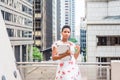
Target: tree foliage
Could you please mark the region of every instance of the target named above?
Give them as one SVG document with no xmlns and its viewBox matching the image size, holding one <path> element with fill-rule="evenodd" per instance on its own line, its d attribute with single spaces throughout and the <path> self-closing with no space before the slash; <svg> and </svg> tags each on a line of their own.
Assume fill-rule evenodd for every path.
<svg viewBox="0 0 120 80">
<path fill-rule="evenodd" d="M 71 38 L 68 40 L 74 43 L 78 42 L 75 38 Z"/>
<path fill-rule="evenodd" d="M 40 51 L 37 47 L 33 47 L 33 59 L 35 60 L 39 60 L 39 61 L 43 60 L 43 55 L 41 51 L 40 53 Z"/>
</svg>

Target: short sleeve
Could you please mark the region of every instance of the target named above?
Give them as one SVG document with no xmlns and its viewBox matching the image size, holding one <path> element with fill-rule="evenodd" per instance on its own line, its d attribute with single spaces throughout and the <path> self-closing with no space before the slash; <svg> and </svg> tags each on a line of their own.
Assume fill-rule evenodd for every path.
<svg viewBox="0 0 120 80">
<path fill-rule="evenodd" d="M 73 42 L 69 41 L 70 46 L 74 46 L 75 47 L 76 46 Z"/>
<path fill-rule="evenodd" d="M 52 45 L 52 51 L 54 47 L 57 47 L 57 42 L 54 42 Z"/>
</svg>

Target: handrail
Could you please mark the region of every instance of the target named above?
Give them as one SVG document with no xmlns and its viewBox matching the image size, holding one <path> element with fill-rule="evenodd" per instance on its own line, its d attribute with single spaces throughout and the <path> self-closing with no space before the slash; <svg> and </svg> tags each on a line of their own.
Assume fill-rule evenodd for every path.
<svg viewBox="0 0 120 80">
<path fill-rule="evenodd" d="M 42 62 L 17 62 L 15 63 L 19 66 L 17 67 L 24 67 L 22 68 L 29 67 L 43 67 L 47 66 L 50 67 L 57 66 L 58 62 L 53 62 L 55 61 L 51 62 L 44 61 Z M 110 62 L 77 62 L 77 63 L 79 66 L 82 65 L 110 65 Z M 100 66 L 103 67 L 107 67 L 105 66 Z"/>
<path fill-rule="evenodd" d="M 53 62 L 49 61 L 44 61 L 42 62 L 17 62 L 15 63 L 19 65 L 22 64 L 20 65 L 25 64 L 23 65 L 27 64 L 25 65 L 30 64 L 50 64 L 54 65 L 52 64 L 57 65 L 59 63 L 57 62 L 51 61 Z M 78 65 L 104 65 L 104 64 L 108 65 L 112 64 L 109 62 L 77 62 Z"/>
</svg>

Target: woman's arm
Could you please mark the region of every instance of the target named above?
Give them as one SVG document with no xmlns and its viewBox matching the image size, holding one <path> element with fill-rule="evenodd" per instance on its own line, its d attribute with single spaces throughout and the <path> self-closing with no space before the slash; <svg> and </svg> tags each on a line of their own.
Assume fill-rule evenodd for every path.
<svg viewBox="0 0 120 80">
<path fill-rule="evenodd" d="M 64 53 L 62 54 L 58 54 L 57 52 L 57 48 L 55 47 L 53 47 L 52 52 L 52 59 L 54 60 L 58 60 L 65 57 L 70 55 L 70 50 L 68 50 Z"/>
<path fill-rule="evenodd" d="M 80 53 L 80 47 L 81 46 L 77 45 L 75 46 L 76 50 L 74 55 L 75 59 L 77 59 Z"/>
</svg>

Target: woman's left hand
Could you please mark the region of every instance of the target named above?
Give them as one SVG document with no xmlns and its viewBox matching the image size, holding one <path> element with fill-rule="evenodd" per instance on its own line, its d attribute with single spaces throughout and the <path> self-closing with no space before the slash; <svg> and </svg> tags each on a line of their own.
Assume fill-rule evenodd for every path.
<svg viewBox="0 0 120 80">
<path fill-rule="evenodd" d="M 77 45 L 74 47 L 78 50 L 76 51 L 80 51 L 80 47 L 81 46 Z"/>
<path fill-rule="evenodd" d="M 77 59 L 80 53 L 80 47 L 81 46 L 77 45 L 75 46 L 75 50 L 76 50 L 74 55 L 75 59 Z"/>
</svg>

